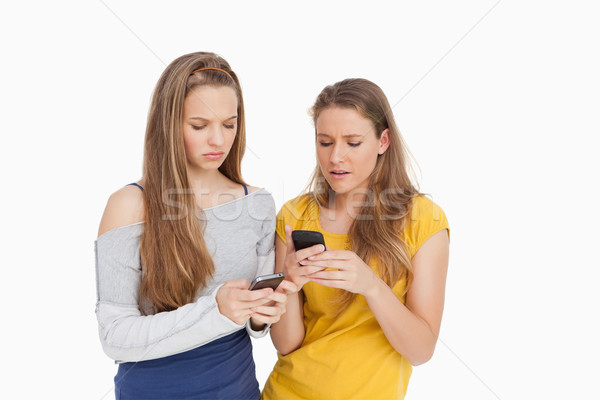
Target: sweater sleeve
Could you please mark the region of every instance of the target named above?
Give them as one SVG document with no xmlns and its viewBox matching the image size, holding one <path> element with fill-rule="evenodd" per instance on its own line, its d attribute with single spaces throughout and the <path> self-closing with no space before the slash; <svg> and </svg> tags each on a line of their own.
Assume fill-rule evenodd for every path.
<svg viewBox="0 0 600 400">
<path fill-rule="evenodd" d="M 158 358 L 186 351 L 239 330 L 244 325 L 237 325 L 219 312 L 215 297 L 220 285 L 208 294 L 200 297 L 195 301 L 175 310 L 151 315 L 142 315 L 138 303 L 142 269 L 139 257 L 140 229 L 134 229 L 135 225 L 115 229 L 99 237 L 95 244 L 97 293 L 96 313 L 101 344 L 106 354 L 111 358 L 120 362 L 140 361 Z"/>
</svg>

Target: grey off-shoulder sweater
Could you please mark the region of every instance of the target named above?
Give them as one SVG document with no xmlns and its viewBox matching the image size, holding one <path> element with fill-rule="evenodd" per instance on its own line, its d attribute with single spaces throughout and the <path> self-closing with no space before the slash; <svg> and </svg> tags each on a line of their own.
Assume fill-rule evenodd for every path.
<svg viewBox="0 0 600 400">
<path fill-rule="evenodd" d="M 183 306 L 175 310 L 151 315 L 142 315 L 138 305 L 142 268 L 140 261 L 140 240 L 144 225 L 142 222 L 113 229 L 98 237 L 95 243 L 97 295 L 96 312 L 101 343 L 106 354 L 118 362 L 140 361 L 164 357 L 189 350 L 244 328 L 220 313 L 215 298 L 217 291 L 226 281 L 244 279 L 250 281 L 257 276 L 274 273 L 275 206 L 271 194 L 263 188 L 241 198 L 204 210 L 205 229 L 204 236 L 208 248 L 213 257 L 216 271 L 207 286 L 198 293 L 195 302 Z M 246 323 L 246 328 L 253 337 L 263 336 L 267 331 L 256 333 Z"/>
</svg>

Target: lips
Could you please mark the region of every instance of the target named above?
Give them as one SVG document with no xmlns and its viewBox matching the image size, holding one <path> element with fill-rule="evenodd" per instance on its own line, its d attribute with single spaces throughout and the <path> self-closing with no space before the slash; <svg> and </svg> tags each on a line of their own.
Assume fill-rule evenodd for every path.
<svg viewBox="0 0 600 400">
<path fill-rule="evenodd" d="M 203 156 L 211 160 L 216 160 L 220 159 L 223 155 L 225 153 L 221 152 L 216 152 L 212 153 L 207 153 L 203 154 Z"/>
<path fill-rule="evenodd" d="M 339 179 L 343 178 L 349 175 L 350 174 L 348 171 L 340 170 L 332 170 L 331 172 L 330 170 L 330 175 L 334 178 Z"/>
</svg>

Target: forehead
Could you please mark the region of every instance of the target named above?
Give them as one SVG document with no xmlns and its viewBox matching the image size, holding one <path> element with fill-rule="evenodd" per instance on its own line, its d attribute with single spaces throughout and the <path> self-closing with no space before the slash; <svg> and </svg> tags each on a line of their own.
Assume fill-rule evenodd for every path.
<svg viewBox="0 0 600 400">
<path fill-rule="evenodd" d="M 237 96 L 233 88 L 226 86 L 219 86 L 219 87 L 204 85 L 195 88 L 189 92 L 184 101 L 184 115 L 193 114 L 199 114 L 205 118 L 209 118 L 213 116 L 224 117 L 229 117 L 237 113 Z"/>
<path fill-rule="evenodd" d="M 364 135 L 372 131 L 374 127 L 373 123 L 356 110 L 351 108 L 331 107 L 321 111 L 316 121 L 317 134 L 321 134 L 334 135 L 338 134 L 349 135 Z"/>
</svg>

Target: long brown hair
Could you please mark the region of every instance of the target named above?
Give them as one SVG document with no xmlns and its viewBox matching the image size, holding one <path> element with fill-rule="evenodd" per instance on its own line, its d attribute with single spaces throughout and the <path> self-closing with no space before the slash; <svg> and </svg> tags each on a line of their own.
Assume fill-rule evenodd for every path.
<svg viewBox="0 0 600 400">
<path fill-rule="evenodd" d="M 143 168 L 145 226 L 141 241 L 141 258 L 143 270 L 139 301 L 141 309 L 145 312 L 149 306 L 153 312 L 169 311 L 193 301 L 198 290 L 206 286 L 214 271 L 214 264 L 203 237 L 203 225 L 198 217 L 201 211 L 197 209 L 196 202 L 187 173 L 182 127 L 184 100 L 191 91 L 200 86 L 207 85 L 218 87 L 226 86 L 234 89 L 237 97 L 237 131 L 230 153 L 218 170 L 235 183 L 244 183 L 241 176 L 241 162 L 245 148 L 245 124 L 243 98 L 239 80 L 226 61 L 215 53 L 197 52 L 181 56 L 168 65 L 158 81 L 153 94 L 147 122 Z M 217 68 L 193 72 L 204 67 Z"/>
<path fill-rule="evenodd" d="M 345 108 L 355 110 L 372 122 L 375 135 L 379 140 L 384 130 L 389 129 L 390 145 L 384 153 L 379 155 L 369 180 L 367 200 L 363 202 L 348 232 L 352 250 L 367 263 L 376 260 L 380 277 L 391 287 L 403 277 L 407 277 L 407 289 L 412 279 L 412 271 L 410 255 L 403 237 L 403 229 L 410 217 L 410 209 L 411 199 L 419 192 L 410 178 L 409 154 L 398 129 L 389 103 L 383 91 L 374 83 L 365 79 L 346 79 L 324 88 L 318 96 L 311 110 L 316 133 L 317 119 L 323 110 L 333 107 Z M 327 207 L 335 194 L 317 164 L 310 182 L 313 197 L 320 206 Z M 354 293 L 342 291 L 339 298 L 341 313 L 355 297 Z"/>
</svg>

